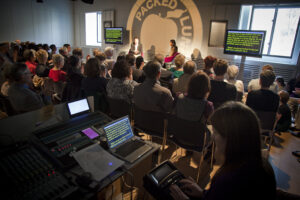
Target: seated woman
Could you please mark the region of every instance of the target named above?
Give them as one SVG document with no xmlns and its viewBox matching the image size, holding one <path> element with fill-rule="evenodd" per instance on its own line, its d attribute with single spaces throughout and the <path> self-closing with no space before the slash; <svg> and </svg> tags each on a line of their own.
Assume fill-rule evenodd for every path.
<svg viewBox="0 0 300 200">
<path fill-rule="evenodd" d="M 277 113 L 277 119 L 278 121 L 276 127 L 276 132 L 283 132 L 288 131 L 289 127 L 290 129 L 291 121 L 291 111 L 287 103 L 289 99 L 289 93 L 283 90 L 279 92 L 280 102 L 279 107 Z"/>
<path fill-rule="evenodd" d="M 205 56 L 204 63 L 204 67 L 203 71 L 211 78 L 209 79 L 213 79 L 214 78 L 214 74 L 212 69 L 213 67 L 214 62 L 218 59 L 216 58 L 211 56 L 207 56 L 206 58 Z"/>
<path fill-rule="evenodd" d="M 26 64 L 30 72 L 34 75 L 37 73 L 35 71 L 37 66 L 36 59 L 36 51 L 32 49 L 28 49 L 24 51 L 24 57 L 26 60 L 25 64 Z"/>
<path fill-rule="evenodd" d="M 276 199 L 276 183 L 274 173 L 269 163 L 262 159 L 261 153 L 260 134 L 258 119 L 254 111 L 242 103 L 236 102 L 227 102 L 221 106 L 212 114 L 211 119 L 213 130 L 213 137 L 216 145 L 215 154 L 216 164 L 220 164 L 220 167 L 214 176 L 211 182 L 210 189 L 206 190 L 201 189 L 193 180 L 187 179 L 182 180 L 180 188 L 175 184 L 170 187 L 171 194 L 175 200 L 191 199 L 189 198 L 206 200 L 221 199 L 225 199 L 236 200 L 241 199 L 245 200 L 262 199 Z"/>
<path fill-rule="evenodd" d="M 243 97 L 244 91 L 244 85 L 242 81 L 240 80 L 236 80 L 237 76 L 239 72 L 239 70 L 237 66 L 235 65 L 230 65 L 227 69 L 227 73 L 228 79 L 224 81 L 233 85 L 235 85 L 235 86 L 237 90 L 237 101 L 241 101 Z"/>
<path fill-rule="evenodd" d="M 112 79 L 108 81 L 107 88 L 106 87 L 108 97 L 114 98 L 117 99 L 122 99 L 130 103 L 132 102 L 134 87 L 139 84 L 133 80 L 132 73 L 132 69 L 128 64 L 126 61 L 119 61 L 121 62 L 116 62 L 112 71 Z"/>
<path fill-rule="evenodd" d="M 65 72 L 61 70 L 64 66 L 64 57 L 62 55 L 58 54 L 54 54 L 52 60 L 53 58 L 53 63 L 54 67 L 49 71 L 49 75 L 48 75 L 50 79 L 51 79 L 55 82 L 65 82 L 66 80 L 66 72 Z"/>
<path fill-rule="evenodd" d="M 180 76 L 184 74 L 183 67 L 183 66 L 185 62 L 185 56 L 181 54 L 178 54 L 175 58 L 175 67 L 169 69 L 169 72 L 170 70 L 173 74 L 174 79 L 175 78 L 179 78 Z"/>
<path fill-rule="evenodd" d="M 167 63 L 172 62 L 174 60 L 175 56 L 179 54 L 178 51 L 178 47 L 176 46 L 176 42 L 173 38 L 171 41 L 170 39 L 170 45 L 171 49 L 168 57 L 165 58 L 164 62 Z"/>
<path fill-rule="evenodd" d="M 187 95 L 181 94 L 178 97 L 177 102 L 175 108 L 175 113 L 179 119 L 180 118 L 192 121 L 198 121 L 203 118 L 205 122 L 213 111 L 213 106 L 212 102 L 208 101 L 207 100 L 210 90 L 210 81 L 208 77 L 205 73 L 201 72 L 197 72 L 192 75 L 188 85 L 187 91 Z M 204 116 L 204 118 L 201 117 Z"/>
<path fill-rule="evenodd" d="M 38 63 L 37 67 L 36 68 L 36 74 L 33 78 L 33 83 L 35 88 L 40 89 L 44 86 L 44 82 L 46 77 L 48 77 L 50 69 L 49 68 L 47 65 L 48 58 L 48 54 L 46 50 L 41 49 L 36 52 L 36 56 Z"/>
</svg>

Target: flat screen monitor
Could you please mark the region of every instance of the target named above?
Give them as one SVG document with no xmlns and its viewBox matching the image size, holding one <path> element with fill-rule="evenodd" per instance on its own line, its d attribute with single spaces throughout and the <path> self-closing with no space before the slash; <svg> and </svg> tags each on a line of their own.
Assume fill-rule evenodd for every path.
<svg viewBox="0 0 300 200">
<path fill-rule="evenodd" d="M 105 43 L 108 44 L 123 44 L 123 28 L 121 27 L 115 27 L 111 28 L 104 28 L 104 35 Z"/>
<path fill-rule="evenodd" d="M 70 117 L 74 117 L 82 114 L 90 112 L 90 107 L 88 102 L 86 98 L 85 98 L 83 99 L 82 99 L 75 101 L 67 103 L 67 107 L 70 115 Z"/>
<path fill-rule="evenodd" d="M 226 30 L 225 42 L 224 47 L 224 54 L 232 54 L 257 57 L 262 57 L 262 54 L 263 50 L 266 31 L 243 30 Z"/>
</svg>

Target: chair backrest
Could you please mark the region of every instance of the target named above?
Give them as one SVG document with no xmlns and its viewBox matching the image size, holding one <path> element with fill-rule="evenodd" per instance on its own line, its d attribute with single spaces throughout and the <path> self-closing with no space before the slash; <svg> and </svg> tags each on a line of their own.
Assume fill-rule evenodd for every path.
<svg viewBox="0 0 300 200">
<path fill-rule="evenodd" d="M 113 118 L 117 118 L 122 117 L 127 115 L 131 118 L 132 117 L 131 114 L 132 105 L 126 101 L 122 99 L 118 99 L 112 98 L 107 96 L 107 100 L 109 105 L 111 115 Z"/>
<path fill-rule="evenodd" d="M 236 100 L 237 101 L 242 101 L 243 97 L 243 92 L 237 91 Z"/>
<path fill-rule="evenodd" d="M 109 107 L 107 99 L 107 95 L 105 93 L 93 91 L 83 90 L 82 92 L 83 96 L 87 97 L 92 96 L 94 97 L 94 109 L 95 111 L 99 111 L 99 110 L 105 113 L 107 113 Z"/>
<path fill-rule="evenodd" d="M 138 106 L 134 105 L 134 126 L 141 129 L 147 133 L 147 134 L 156 136 L 163 137 L 164 135 L 164 127 L 165 113 L 159 112 L 150 111 L 146 111 L 137 107 Z"/>
<path fill-rule="evenodd" d="M 176 115 L 171 114 L 167 116 L 168 124 L 167 129 L 168 135 L 173 135 L 172 140 L 179 146 L 183 148 L 200 152 L 202 151 L 203 147 L 207 142 L 210 138 L 210 133 L 206 126 L 205 122 L 199 121 L 190 121 L 178 118 L 177 117 Z M 208 137 L 205 137 L 205 133 L 206 135 Z"/>
<path fill-rule="evenodd" d="M 261 129 L 266 130 L 270 130 L 271 132 L 274 128 L 275 123 L 276 119 L 276 112 L 265 111 L 255 110 L 256 113 L 260 121 L 260 123 Z"/>
</svg>

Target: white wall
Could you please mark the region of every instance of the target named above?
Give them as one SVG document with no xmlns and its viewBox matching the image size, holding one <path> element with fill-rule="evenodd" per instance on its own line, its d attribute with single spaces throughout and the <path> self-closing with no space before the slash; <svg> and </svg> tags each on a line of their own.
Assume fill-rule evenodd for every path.
<svg viewBox="0 0 300 200">
<path fill-rule="evenodd" d="M 73 2 L 69 0 L 46 0 L 42 3 L 37 3 L 36 0 L 1 0 L 0 5 L 0 25 L 1 29 L 0 34 L 0 41 L 12 41 L 19 39 L 22 41 L 30 41 L 40 43 L 56 44 L 57 46 L 61 46 L 66 43 L 74 44 L 74 31 Z"/>
</svg>

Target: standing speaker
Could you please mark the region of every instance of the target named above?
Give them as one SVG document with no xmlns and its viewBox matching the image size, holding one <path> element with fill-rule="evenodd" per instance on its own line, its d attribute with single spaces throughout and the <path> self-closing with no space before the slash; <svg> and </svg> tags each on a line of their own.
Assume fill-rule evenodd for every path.
<svg viewBox="0 0 300 200">
<path fill-rule="evenodd" d="M 83 0 L 81 1 L 89 4 L 93 4 L 94 0 Z"/>
</svg>

